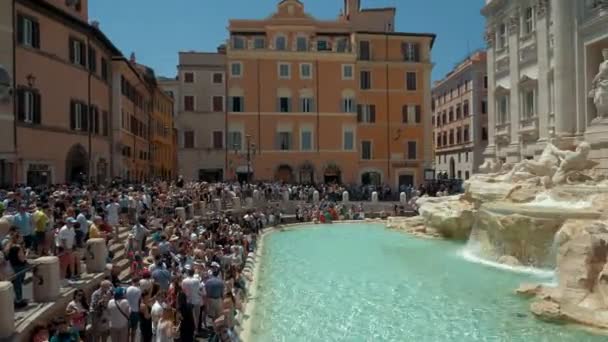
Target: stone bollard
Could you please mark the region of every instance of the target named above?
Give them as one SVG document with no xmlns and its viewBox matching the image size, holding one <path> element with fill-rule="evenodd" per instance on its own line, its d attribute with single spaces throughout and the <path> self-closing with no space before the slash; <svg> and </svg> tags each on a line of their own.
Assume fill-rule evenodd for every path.
<svg viewBox="0 0 608 342">
<path fill-rule="evenodd" d="M 349 201 L 349 195 L 348 191 L 344 191 L 342 195 L 342 202 L 344 203 L 348 203 Z"/>
<path fill-rule="evenodd" d="M 60 296 L 60 277 L 59 258 L 55 256 L 47 256 L 45 257 L 40 257 L 34 261 L 35 267 L 33 273 L 33 298 L 34 302 L 53 302 Z"/>
<path fill-rule="evenodd" d="M 192 219 L 194 216 L 194 207 L 192 203 L 189 203 L 187 207 L 187 217 L 188 219 Z"/>
<path fill-rule="evenodd" d="M 214 204 L 214 209 L 218 211 L 218 212 L 222 210 L 222 204 L 220 199 L 215 199 L 213 200 Z"/>
<path fill-rule="evenodd" d="M 4 313 L 0 317 L 0 339 L 5 339 L 12 336 L 15 331 L 14 301 L 14 291 L 12 283 L 7 281 L 2 281 L 0 284 L 0 307 L 3 307 L 2 312 Z"/>
<path fill-rule="evenodd" d="M 241 199 L 238 197 L 234 197 L 233 200 L 233 209 L 237 210 L 241 209 Z"/>
<path fill-rule="evenodd" d="M 282 198 L 284 202 L 288 202 L 289 200 L 289 192 L 288 190 L 284 190 L 282 194 Z"/>
<path fill-rule="evenodd" d="M 371 196 L 371 200 L 373 203 L 377 203 L 378 201 L 378 193 L 375 191 L 373 191 Z"/>
<path fill-rule="evenodd" d="M 319 202 L 319 198 L 320 196 L 318 191 L 316 189 L 313 193 L 313 203 L 317 203 Z"/>
<path fill-rule="evenodd" d="M 401 192 L 400 195 L 400 202 L 402 205 L 406 205 L 407 203 L 407 196 L 405 192 Z"/>
<path fill-rule="evenodd" d="M 187 218 L 185 210 L 185 208 L 181 207 L 176 207 L 175 210 L 177 217 L 181 218 L 184 222 L 185 222 Z"/>
<path fill-rule="evenodd" d="M 251 197 L 247 197 L 246 200 L 246 207 L 248 208 L 252 208 L 254 205 L 254 199 Z"/>
<path fill-rule="evenodd" d="M 105 271 L 107 262 L 108 252 L 105 239 L 101 238 L 95 238 L 87 240 L 86 257 L 86 261 L 87 273 L 101 273 Z"/>
</svg>

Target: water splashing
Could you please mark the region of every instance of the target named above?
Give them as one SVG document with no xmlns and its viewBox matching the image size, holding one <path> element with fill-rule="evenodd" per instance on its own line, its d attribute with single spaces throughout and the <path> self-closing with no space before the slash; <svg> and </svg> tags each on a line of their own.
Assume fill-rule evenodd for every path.
<svg viewBox="0 0 608 342">
<path fill-rule="evenodd" d="M 558 200 L 552 197 L 550 193 L 544 192 L 537 195 L 534 200 L 523 205 L 528 206 L 542 208 L 572 209 L 586 209 L 592 206 L 591 201 L 587 200 L 570 201 Z"/>
</svg>

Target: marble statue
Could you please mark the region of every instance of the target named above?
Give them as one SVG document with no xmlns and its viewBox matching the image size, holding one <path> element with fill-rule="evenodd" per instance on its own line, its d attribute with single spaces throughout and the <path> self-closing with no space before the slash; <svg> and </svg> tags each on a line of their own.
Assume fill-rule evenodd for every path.
<svg viewBox="0 0 608 342">
<path fill-rule="evenodd" d="M 575 151 L 566 151 L 556 150 L 555 153 L 560 159 L 559 167 L 552 179 L 554 184 L 558 184 L 565 183 L 570 173 L 583 171 L 591 169 L 599 163 L 589 160 L 589 153 L 592 147 L 586 142 L 580 142 Z"/>
<path fill-rule="evenodd" d="M 479 169 L 480 173 L 488 174 L 493 173 L 495 173 L 501 170 L 502 166 L 501 162 L 499 161 L 497 162 L 493 159 L 487 158 L 482 165 L 479 166 Z"/>
<path fill-rule="evenodd" d="M 592 98 L 597 110 L 597 118 L 600 119 L 608 118 L 608 48 L 602 50 L 602 53 L 604 60 L 599 66 L 599 72 L 594 78 L 591 86 L 592 88 L 589 94 L 589 97 Z"/>
<path fill-rule="evenodd" d="M 552 177 L 558 169 L 558 165 L 560 161 L 557 155 L 558 149 L 552 143 L 548 143 L 538 160 L 524 160 L 514 165 L 512 169 L 504 176 L 503 181 L 513 181 L 517 178 L 526 178 L 525 175 L 528 174 L 530 179 L 532 176 L 545 177 L 547 176 Z"/>
</svg>

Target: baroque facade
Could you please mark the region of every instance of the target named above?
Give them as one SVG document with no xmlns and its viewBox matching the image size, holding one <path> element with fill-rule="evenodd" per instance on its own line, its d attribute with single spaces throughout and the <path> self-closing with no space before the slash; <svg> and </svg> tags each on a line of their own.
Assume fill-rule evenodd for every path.
<svg viewBox="0 0 608 342">
<path fill-rule="evenodd" d="M 593 97 L 594 89 L 594 78 L 603 59 L 602 50 L 608 48 L 608 3 L 603 0 L 519 0 L 515 1 L 487 0 L 481 13 L 487 18 L 486 40 L 488 44 L 487 55 L 488 66 L 489 140 L 486 156 L 505 162 L 515 162 L 536 157 L 541 153 L 546 142 L 568 145 L 576 141 L 586 140 L 593 146 L 591 157 L 600 162 L 600 168 L 608 170 L 608 121 L 598 111 Z"/>
<path fill-rule="evenodd" d="M 480 51 L 472 54 L 459 64 L 441 80 L 435 83 L 432 91 L 434 136 L 435 166 L 436 172 L 446 174 L 449 178 L 466 180 L 474 173 L 478 172 L 478 168 L 483 162 L 483 152 L 487 145 L 488 136 L 487 119 L 487 98 L 486 53 Z"/>
<path fill-rule="evenodd" d="M 385 184 L 394 188 L 408 184 L 418 184 L 424 180 L 424 171 L 432 165 L 432 135 L 430 90 L 431 52 L 435 34 L 394 32 L 395 8 L 362 9 L 358 0 L 347 0 L 338 20 L 326 21 L 318 20 L 305 13 L 303 4 L 296 0 L 284 0 L 278 4 L 276 12 L 263 20 L 231 20 L 229 25 L 230 37 L 227 46 L 227 179 L 277 180 L 291 182 L 337 182 L 357 184 Z"/>
</svg>

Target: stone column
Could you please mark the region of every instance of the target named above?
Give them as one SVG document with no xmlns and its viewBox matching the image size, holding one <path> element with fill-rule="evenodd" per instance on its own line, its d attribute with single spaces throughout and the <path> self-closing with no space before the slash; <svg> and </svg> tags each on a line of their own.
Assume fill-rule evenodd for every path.
<svg viewBox="0 0 608 342">
<path fill-rule="evenodd" d="M 4 339 L 12 336 L 15 330 L 14 302 L 14 292 L 13 287 L 11 282 L 6 281 L 2 281 L 0 284 L 0 305 L 3 309 L 2 310 L 3 314 L 0 317 L 0 339 Z"/>
<path fill-rule="evenodd" d="M 549 70 L 550 72 L 549 57 L 549 33 L 548 24 L 549 20 L 548 15 L 548 0 L 538 0 L 536 6 L 536 35 L 537 57 L 538 65 L 537 108 L 539 127 L 539 141 L 547 141 L 549 137 L 550 94 Z"/>
<path fill-rule="evenodd" d="M 521 109 L 520 102 L 520 89 L 519 84 L 520 78 L 519 55 L 519 32 L 520 14 L 518 9 L 509 17 L 509 66 L 510 84 L 511 86 L 509 99 L 510 127 L 510 147 L 509 149 L 512 153 L 519 150 L 519 145 L 520 113 Z M 522 157 L 519 155 L 518 159 Z"/>
<path fill-rule="evenodd" d="M 551 0 L 551 6 L 553 18 L 554 36 L 554 65 L 555 99 L 555 128 L 557 137 L 565 137 L 572 136 L 576 130 L 576 117 L 575 64 L 575 26 L 574 5 L 577 1 L 567 0 Z"/>
<path fill-rule="evenodd" d="M 59 261 L 58 257 L 52 256 L 45 257 L 41 257 L 35 260 L 34 276 L 33 277 L 33 300 L 36 302 L 51 302 L 56 300 L 60 294 L 60 274 Z"/>
<path fill-rule="evenodd" d="M 342 202 L 344 203 L 348 203 L 349 201 L 349 195 L 348 191 L 344 191 L 342 195 Z"/>
<path fill-rule="evenodd" d="M 377 203 L 378 201 L 378 194 L 375 190 L 374 192 L 372 192 L 371 196 L 371 200 L 373 203 Z"/>
<path fill-rule="evenodd" d="M 107 262 L 108 252 L 105 239 L 101 238 L 92 238 L 87 241 L 86 261 L 87 273 L 101 273 L 105 271 Z"/>
<path fill-rule="evenodd" d="M 496 155 L 495 134 L 496 117 L 495 94 L 495 50 L 494 45 L 495 35 L 495 31 L 493 27 L 487 27 L 486 30 L 485 37 L 487 45 L 487 68 L 488 88 L 487 95 L 488 129 L 488 145 L 483 155 L 487 158 L 493 159 Z"/>
</svg>

